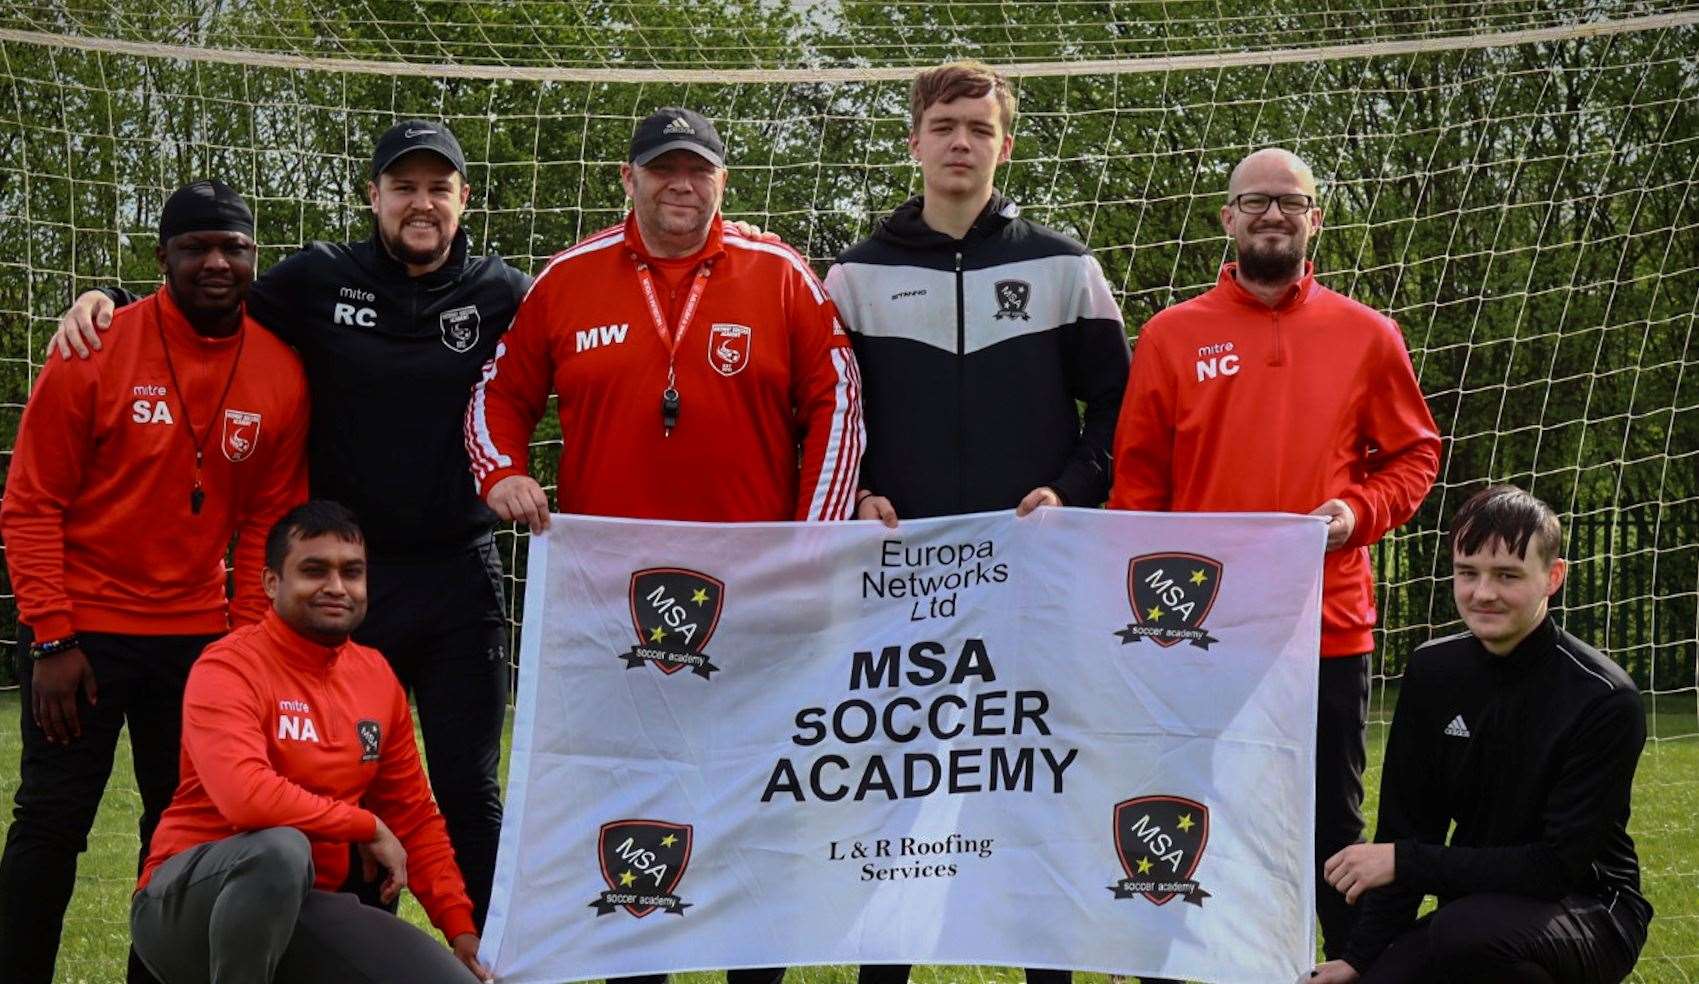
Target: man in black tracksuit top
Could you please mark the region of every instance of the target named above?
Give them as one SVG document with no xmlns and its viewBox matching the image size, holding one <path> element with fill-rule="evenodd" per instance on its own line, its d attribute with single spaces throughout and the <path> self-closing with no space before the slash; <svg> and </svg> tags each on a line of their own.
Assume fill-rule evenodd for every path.
<svg viewBox="0 0 1699 984">
<path fill-rule="evenodd" d="M 1466 502 L 1452 524 L 1454 593 L 1468 632 L 1430 642 L 1411 655 L 1385 752 L 1376 844 L 1348 847 L 1326 863 L 1328 881 L 1363 909 L 1343 958 L 1317 967 L 1313 981 L 1613 984 L 1629 974 L 1646 939 L 1652 909 L 1640 892 L 1638 859 L 1627 831 L 1633 775 L 1646 737 L 1639 691 L 1621 668 L 1555 624 L 1546 601 L 1562 584 L 1561 528 L 1546 504 L 1517 488 L 1489 487 Z M 1438 911 L 1417 921 L 1418 905 L 1430 893 L 1441 900 Z"/>
<path fill-rule="evenodd" d="M 501 822 L 498 765 L 508 686 L 502 568 L 492 533 L 498 517 L 476 496 L 461 431 L 469 395 L 508 327 L 530 279 L 495 255 L 472 257 L 458 219 L 469 195 L 461 147 L 443 124 L 416 120 L 399 123 L 379 140 L 373 162 L 371 193 L 376 227 L 370 240 L 346 244 L 314 242 L 256 278 L 247 301 L 250 314 L 300 353 L 313 402 L 308 456 L 311 495 L 350 506 L 366 535 L 372 613 L 354 638 L 383 652 L 417 702 L 430 776 L 481 929 L 487 909 Z M 68 326 L 82 308 L 82 325 L 101 314 L 90 293 L 66 316 Z M 111 290 L 112 300 L 133 301 L 126 292 Z"/>
<path fill-rule="evenodd" d="M 1017 205 L 993 191 L 995 165 L 1008 157 L 1013 100 L 1001 78 L 974 63 L 957 63 L 924 72 L 915 81 L 912 147 L 922 167 L 926 191 L 878 222 L 873 236 L 847 249 L 828 273 L 826 285 L 850 333 L 862 374 L 867 440 L 858 495 L 859 518 L 923 517 L 1045 505 L 1097 506 L 1108 496 L 1112 439 L 1130 361 L 1121 316 L 1100 268 L 1086 246 L 1020 217 Z"/>
<path fill-rule="evenodd" d="M 867 441 L 857 499 L 857 517 L 884 521 L 1015 508 L 1021 516 L 1042 505 L 1098 506 L 1107 496 L 1111 478 L 1110 449 L 1130 360 L 1122 320 L 1100 268 L 1083 244 L 1018 216 L 1018 207 L 993 191 L 995 169 L 1011 150 L 1014 100 L 1005 80 L 982 64 L 963 61 L 919 73 L 911 91 L 911 150 L 922 167 L 925 192 L 880 221 L 872 237 L 846 250 L 827 274 L 826 286 L 850 334 L 861 371 Z M 861 984 L 901 984 L 910 968 L 888 964 L 861 968 Z M 1066 984 L 1068 970 L 1027 970 L 1030 984 Z"/>
</svg>

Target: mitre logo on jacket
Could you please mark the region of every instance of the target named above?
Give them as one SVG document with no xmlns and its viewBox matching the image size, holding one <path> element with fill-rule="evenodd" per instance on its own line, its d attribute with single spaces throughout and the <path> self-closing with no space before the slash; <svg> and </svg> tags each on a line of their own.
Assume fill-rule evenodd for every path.
<svg viewBox="0 0 1699 984">
<path fill-rule="evenodd" d="M 712 663 L 705 649 L 717 626 L 723 606 L 724 584 L 719 579 L 697 571 L 673 567 L 640 569 L 631 575 L 628 595 L 633 626 L 639 643 L 620 655 L 629 670 L 650 663 L 669 676 L 687 667 L 705 679 L 720 668 Z"/>
<path fill-rule="evenodd" d="M 1178 896 L 1199 908 L 1210 895 L 1193 878 L 1209 840 L 1210 819 L 1208 807 L 1200 802 L 1180 796 L 1152 795 L 1128 799 L 1113 807 L 1114 847 L 1127 877 L 1107 887 L 1116 899 L 1132 899 L 1142 896 L 1160 907 Z"/>
<path fill-rule="evenodd" d="M 674 892 L 688 867 L 693 843 L 693 828 L 689 824 L 647 819 L 623 819 L 605 823 L 600 827 L 597 845 L 601 872 L 607 888 L 588 904 L 601 916 L 610 914 L 622 907 L 634 917 L 642 918 L 659 909 L 680 916 L 693 904 L 682 901 Z"/>
<path fill-rule="evenodd" d="M 1127 578 L 1127 590 L 1134 621 L 1115 633 L 1125 644 L 1147 639 L 1164 648 L 1184 641 L 1205 650 L 1220 640 L 1208 634 L 1202 625 L 1218 596 L 1223 566 L 1218 560 L 1182 551 L 1140 555 L 1129 560 Z"/>
</svg>

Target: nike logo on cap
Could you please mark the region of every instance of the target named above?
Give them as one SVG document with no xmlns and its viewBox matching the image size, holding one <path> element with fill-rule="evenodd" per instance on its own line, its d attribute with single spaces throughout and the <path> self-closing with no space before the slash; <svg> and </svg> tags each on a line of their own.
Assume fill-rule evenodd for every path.
<svg viewBox="0 0 1699 984">
<path fill-rule="evenodd" d="M 439 131 L 432 129 L 417 129 L 409 128 L 404 131 L 404 137 L 410 139 L 418 136 L 435 134 Z"/>
</svg>

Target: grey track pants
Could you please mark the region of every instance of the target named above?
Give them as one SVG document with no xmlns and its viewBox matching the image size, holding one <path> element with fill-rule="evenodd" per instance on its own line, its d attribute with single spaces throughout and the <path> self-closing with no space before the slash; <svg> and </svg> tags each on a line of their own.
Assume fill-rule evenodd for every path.
<svg viewBox="0 0 1699 984">
<path fill-rule="evenodd" d="M 353 895 L 312 890 L 313 870 L 308 839 L 296 829 L 279 827 L 245 833 L 185 850 L 162 864 L 132 901 L 131 924 L 135 952 L 164 984 L 310 984 L 333 981 L 355 984 L 464 984 L 477 980 L 443 945 L 393 914 L 361 905 Z"/>
</svg>

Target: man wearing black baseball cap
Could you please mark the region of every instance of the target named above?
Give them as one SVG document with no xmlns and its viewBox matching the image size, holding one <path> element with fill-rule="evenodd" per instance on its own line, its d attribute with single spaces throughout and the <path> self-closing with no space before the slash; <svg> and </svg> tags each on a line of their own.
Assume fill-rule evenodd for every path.
<svg viewBox="0 0 1699 984">
<path fill-rule="evenodd" d="M 49 984 L 81 854 L 108 781 L 121 731 L 128 729 L 140 802 L 142 854 L 179 781 L 181 708 L 187 674 L 204 646 L 234 627 L 256 621 L 270 608 L 261 584 L 264 536 L 274 522 L 306 496 L 307 385 L 297 355 L 243 313 L 256 257 L 254 217 L 238 193 L 219 181 L 196 181 L 173 192 L 161 209 L 156 257 L 165 284 L 116 316 L 111 343 L 91 361 L 49 361 L 38 376 L 22 418 L 0 509 L 0 530 L 21 619 L 17 657 L 22 713 L 16 806 L 0 862 L 0 979 L 19 984 Z M 234 598 L 226 598 L 225 560 L 234 535 Z M 135 983 L 152 979 L 133 956 L 128 978 Z"/>
<path fill-rule="evenodd" d="M 551 393 L 559 394 L 557 408 L 565 448 L 559 464 L 558 509 L 566 513 L 712 522 L 848 519 L 862 440 L 859 387 L 853 355 L 826 292 L 799 253 L 777 241 L 755 238 L 723 221 L 719 210 L 727 180 L 725 145 L 711 122 L 692 110 L 668 107 L 638 122 L 620 175 L 632 207 L 624 221 L 558 254 L 543 269 L 469 406 L 465 431 L 477 486 L 500 516 L 546 529 L 551 503 L 529 471 L 529 440 Z M 783 978 L 783 968 L 730 970 L 731 984 L 765 984 Z M 609 984 L 654 984 L 656 976 Z"/>
<path fill-rule="evenodd" d="M 417 704 L 430 775 L 481 928 L 487 906 L 500 828 L 501 806 L 497 772 L 509 677 L 501 563 L 492 532 L 498 519 L 470 488 L 461 428 L 469 392 L 509 326 L 530 279 L 497 255 L 473 256 L 460 221 L 471 195 L 464 152 L 454 134 L 440 121 L 407 118 L 387 129 L 375 142 L 367 191 L 375 225 L 369 240 L 344 244 L 313 242 L 256 278 L 249 296 L 249 312 L 300 352 L 313 399 L 309 467 L 313 495 L 352 507 L 366 536 L 372 613 L 354 638 L 384 653 Z M 58 341 L 62 352 L 99 344 L 94 326 L 110 316 L 112 302 L 134 299 L 116 290 L 84 294 L 65 317 Z M 376 899 L 375 885 L 361 896 Z"/>
</svg>

